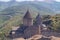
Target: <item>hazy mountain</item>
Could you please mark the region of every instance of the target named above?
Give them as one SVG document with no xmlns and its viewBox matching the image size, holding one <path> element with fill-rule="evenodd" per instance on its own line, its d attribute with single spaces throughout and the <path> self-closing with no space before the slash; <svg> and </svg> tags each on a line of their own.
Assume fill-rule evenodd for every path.
<svg viewBox="0 0 60 40">
<path fill-rule="evenodd" d="M 49 13 L 49 11 L 54 12 L 55 12 L 55 13 L 60 11 L 60 3 L 59 2 L 55 2 L 55 1 L 51 3 L 43 2 L 33 1 L 35 2 L 15 2 L 12 1 L 8 2 L 0 2 L 0 10 L 10 7 L 15 6 L 19 6 L 17 5 L 21 6 L 19 5 L 24 5 L 28 4 L 33 6 L 40 10 L 44 11 L 48 11 Z"/>
<path fill-rule="evenodd" d="M 10 1 L 10 2 L 0 2 L 0 11 L 4 9 L 4 10 L 8 10 L 8 9 L 14 10 L 13 7 L 15 7 L 15 10 L 19 9 L 19 10 L 22 10 L 19 8 L 24 7 L 24 8 L 28 6 L 31 5 L 31 7 L 30 8 L 32 7 L 42 12 L 47 12 L 47 13 L 59 13 L 60 12 L 60 3 L 59 2 L 55 2 L 55 1 L 51 3 L 48 3 L 44 1 L 44 2 L 38 2 L 38 1 L 34 1 L 34 2 L 32 2 L 30 1 L 30 2 L 25 1 L 25 2 L 17 2 L 15 1 L 13 2 L 13 1 Z M 20 7 L 20 6 L 22 6 Z M 25 6 L 25 7 L 24 6 Z"/>
<path fill-rule="evenodd" d="M 8 1 L 10 2 L 0 2 L 0 11 L 5 9 L 6 8 L 13 6 L 18 5 L 18 2 Z"/>
</svg>

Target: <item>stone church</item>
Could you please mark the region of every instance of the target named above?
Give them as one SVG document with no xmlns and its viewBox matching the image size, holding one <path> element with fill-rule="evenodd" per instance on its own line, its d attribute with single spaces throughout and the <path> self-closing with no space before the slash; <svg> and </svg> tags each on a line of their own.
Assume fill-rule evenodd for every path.
<svg viewBox="0 0 60 40">
<path fill-rule="evenodd" d="M 23 18 L 23 25 L 27 27 L 24 31 L 24 37 L 28 38 L 35 35 L 40 34 L 41 34 L 42 21 L 40 14 L 38 14 L 36 18 L 36 21 L 33 25 L 33 20 L 31 15 L 29 11 L 28 10 Z"/>
<path fill-rule="evenodd" d="M 40 14 L 37 15 L 34 23 L 33 20 L 33 19 L 30 12 L 28 11 L 27 11 L 23 18 L 23 25 L 22 27 L 21 25 L 19 29 L 15 31 L 15 35 L 13 36 L 17 35 L 18 37 L 21 33 L 21 37 L 26 38 L 24 39 L 29 38 L 35 35 L 40 35 L 43 27 L 42 24 L 42 19 Z"/>
</svg>

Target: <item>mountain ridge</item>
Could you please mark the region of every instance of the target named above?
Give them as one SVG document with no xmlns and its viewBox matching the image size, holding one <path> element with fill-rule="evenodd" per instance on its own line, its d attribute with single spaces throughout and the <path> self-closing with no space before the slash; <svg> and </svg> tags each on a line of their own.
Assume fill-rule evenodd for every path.
<svg viewBox="0 0 60 40">
<path fill-rule="evenodd" d="M 20 7 L 21 5 L 21 7 L 25 6 L 26 7 L 30 5 L 32 6 L 29 8 L 33 7 L 37 9 L 38 11 L 50 13 L 58 14 L 60 10 L 60 3 L 58 2 L 49 3 L 45 2 L 40 2 L 36 1 L 38 2 L 34 1 L 33 2 L 31 1 L 27 2 L 29 1 L 26 1 L 22 2 L 14 2 L 10 3 L 12 2 L 7 2 L 7 4 L 8 4 L 6 8 L 4 6 L 4 10 L 2 6 L 2 11 L 6 10 L 10 8 L 12 8 L 13 11 L 13 7 L 17 7 L 15 8 Z M 0 4 L 0 6 L 1 6 L 1 5 Z M 0 7 L 0 9 L 1 9 L 1 8 Z M 18 8 L 18 9 L 19 9 L 20 8 Z M 8 12 L 7 11 L 7 13 L 8 13 Z"/>
</svg>

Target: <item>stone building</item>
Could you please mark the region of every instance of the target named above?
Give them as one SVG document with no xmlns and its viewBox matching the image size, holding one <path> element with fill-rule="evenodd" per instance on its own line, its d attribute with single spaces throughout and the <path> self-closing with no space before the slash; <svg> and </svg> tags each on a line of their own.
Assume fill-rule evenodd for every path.
<svg viewBox="0 0 60 40">
<path fill-rule="evenodd" d="M 11 35 L 14 37 L 22 37 L 26 39 L 27 38 L 29 38 L 35 35 L 41 35 L 42 27 L 43 29 L 42 23 L 42 19 L 40 14 L 37 15 L 35 20 L 37 21 L 33 22 L 33 19 L 30 12 L 28 11 L 27 11 L 23 18 L 23 25 L 19 27 L 21 28 L 18 28 L 16 31 L 15 29 L 15 34 Z"/>
<path fill-rule="evenodd" d="M 28 10 L 23 18 L 23 25 L 26 26 L 27 26 L 25 30 L 24 31 L 23 37 L 25 38 L 29 38 L 35 35 L 37 35 L 41 34 L 42 26 L 42 19 L 39 13 L 36 17 L 36 20 L 34 24 L 33 25 L 33 20 L 31 15 L 29 11 Z"/>
</svg>

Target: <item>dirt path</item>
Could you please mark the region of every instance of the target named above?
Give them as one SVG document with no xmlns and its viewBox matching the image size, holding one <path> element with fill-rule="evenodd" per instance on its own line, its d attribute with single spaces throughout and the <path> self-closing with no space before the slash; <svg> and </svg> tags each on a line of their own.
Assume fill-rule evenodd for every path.
<svg viewBox="0 0 60 40">
<path fill-rule="evenodd" d="M 26 40 L 23 38 L 14 38 L 16 39 L 12 39 L 15 40 Z"/>
<path fill-rule="evenodd" d="M 40 38 L 41 38 L 42 35 L 34 35 L 36 36 L 32 36 L 32 37 L 27 39 L 21 38 L 16 38 L 12 40 L 36 40 Z"/>
</svg>

